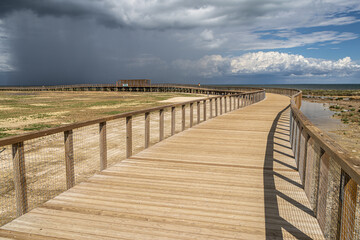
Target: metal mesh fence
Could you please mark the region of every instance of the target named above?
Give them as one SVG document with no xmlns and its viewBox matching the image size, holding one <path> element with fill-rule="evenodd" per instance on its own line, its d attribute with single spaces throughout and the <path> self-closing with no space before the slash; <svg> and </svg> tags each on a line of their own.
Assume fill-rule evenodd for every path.
<svg viewBox="0 0 360 240">
<path fill-rule="evenodd" d="M 355 217 L 354 224 L 355 222 L 354 231 L 354 239 L 360 239 L 360 186 L 358 183 L 357 186 L 357 197 L 356 204 Z"/>
<path fill-rule="evenodd" d="M 139 115 L 133 116 L 132 123 L 132 154 L 135 154 L 141 151 L 145 148 L 145 119 L 144 114 Z"/>
<path fill-rule="evenodd" d="M 189 104 L 186 104 L 185 109 L 185 129 L 188 129 L 190 126 L 190 108 Z"/>
<path fill-rule="evenodd" d="M 64 159 L 65 154 L 64 151 L 64 138 L 63 133 L 59 133 L 30 140 L 24 142 L 26 185 L 27 189 L 27 195 L 28 211 L 66 190 L 66 181 Z"/>
<path fill-rule="evenodd" d="M 326 197 L 326 208 L 325 225 L 323 228 L 324 235 L 326 239 L 336 239 L 338 234 L 337 235 L 338 229 L 338 223 L 340 215 L 339 214 L 339 200 L 340 188 L 341 168 L 339 164 L 334 160 L 330 157 L 329 162 L 328 183 L 328 187 Z M 327 155 L 323 155 L 322 161 L 326 161 Z"/>
<path fill-rule="evenodd" d="M 321 157 L 320 161 L 319 182 L 318 194 L 317 209 L 317 218 L 320 226 L 323 231 L 325 230 L 326 221 L 327 199 L 328 179 L 329 167 L 330 159 L 329 157 L 326 153 Z"/>
<path fill-rule="evenodd" d="M 340 198 L 341 212 L 340 235 L 340 239 L 359 239 L 354 237 L 356 233 L 360 230 L 356 229 L 356 224 L 358 228 L 359 223 L 355 223 L 356 214 L 358 210 L 357 207 L 358 190 L 358 186 L 354 180 L 350 178 L 348 174 L 342 171 L 341 178 L 341 187 Z"/>
<path fill-rule="evenodd" d="M 107 122 L 107 160 L 108 166 L 110 166 L 126 158 L 126 129 L 125 120 L 126 119 L 123 118 L 114 120 Z"/>
<path fill-rule="evenodd" d="M 295 143 L 293 149 L 293 151 L 297 165 L 298 166 L 297 156 L 298 146 L 299 142 L 298 142 L 300 129 L 299 129 L 300 127 L 298 123 L 298 122 L 295 121 L 295 126 L 294 133 Z"/>
<path fill-rule="evenodd" d="M 197 117 L 198 119 L 197 110 L 197 103 L 194 103 L 193 106 L 193 126 L 197 124 Z"/>
<path fill-rule="evenodd" d="M 158 142 L 159 142 L 159 112 L 157 111 L 150 113 L 150 146 Z"/>
<path fill-rule="evenodd" d="M 211 117 L 211 113 L 210 109 L 214 108 L 213 107 L 213 103 L 209 100 L 207 101 L 206 102 L 206 112 L 207 118 L 205 119 L 209 120 Z"/>
<path fill-rule="evenodd" d="M 202 100 L 200 103 L 200 107 L 199 105 L 200 109 L 200 119 L 199 117 L 200 122 L 203 122 L 204 120 L 204 104 Z"/>
<path fill-rule="evenodd" d="M 307 158 L 305 180 L 305 184 L 304 189 L 307 196 L 311 205 L 312 209 L 316 209 L 317 193 L 318 186 L 319 170 L 320 151 L 320 147 L 315 143 L 313 139 L 308 140 L 307 153 Z"/>
<path fill-rule="evenodd" d="M 10 221 L 15 218 L 16 218 L 15 193 L 13 178 L 14 178 L 13 171 L 12 156 L 11 145 L 0 147 L 0 226 Z"/>
<path fill-rule="evenodd" d="M 325 239 L 341 239 L 352 240 L 359 239 L 360 225 L 360 206 L 359 185 L 342 169 L 340 165 L 311 138 L 303 131 L 299 131 L 299 124 L 292 120 L 291 123 L 293 123 L 291 138 L 292 145 L 295 155 L 299 150 L 298 159 L 298 169 L 305 191 L 315 215 L 324 234 Z"/>
<path fill-rule="evenodd" d="M 100 171 L 100 161 L 99 138 L 99 126 L 96 124 L 88 126 L 79 128 L 73 130 L 73 138 L 74 160 L 75 184 L 77 184 L 83 181 L 89 177 Z"/>
<path fill-rule="evenodd" d="M 14 166 L 14 149 L 11 145 L 0 148 L 0 225 L 4 224 L 48 200 L 76 184 L 80 183 L 100 170 L 105 158 L 108 167 L 126 158 L 126 118 L 121 118 L 87 126 L 25 141 L 16 147 L 17 159 Z M 145 145 L 145 118 L 144 114 L 132 116 L 132 155 L 144 149 Z M 204 121 L 204 102 L 200 101 L 198 114 L 197 102 L 193 103 L 192 114 L 189 103 L 185 107 L 185 129 L 189 128 L 191 115 L 193 126 L 200 122 Z M 150 112 L 150 146 L 159 142 L 159 111 Z M 210 113 L 210 101 L 206 99 L 206 119 L 220 115 L 220 112 L 225 113 L 225 102 L 220 103 L 220 98 L 216 102 L 213 98 Z M 171 136 L 171 108 L 166 108 L 164 112 L 164 138 Z M 183 130 L 182 107 L 175 107 L 175 134 Z M 19 183 L 21 186 L 23 203 L 17 201 L 19 192 Z M 230 100 L 227 96 L 227 109 L 230 110 Z M 219 110 L 222 105 L 222 111 Z"/>
<path fill-rule="evenodd" d="M 183 107 L 179 106 L 175 108 L 175 133 L 181 132 L 182 130 L 182 108 Z"/>
<path fill-rule="evenodd" d="M 167 138 L 171 136 L 171 108 L 166 108 L 168 109 L 164 109 L 164 138 Z"/>
<path fill-rule="evenodd" d="M 303 131 L 300 138 L 300 150 L 298 164 L 298 169 L 300 177 L 302 184 L 304 184 L 305 171 L 306 167 L 306 161 L 307 143 L 307 136 L 305 136 L 305 132 Z"/>
</svg>

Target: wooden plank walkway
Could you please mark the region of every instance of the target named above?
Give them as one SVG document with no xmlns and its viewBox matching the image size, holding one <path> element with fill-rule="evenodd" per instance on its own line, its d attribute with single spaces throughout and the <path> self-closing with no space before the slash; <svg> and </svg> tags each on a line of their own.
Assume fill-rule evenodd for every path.
<svg viewBox="0 0 360 240">
<path fill-rule="evenodd" d="M 289 103 L 289 98 L 278 95 L 268 94 L 266 100 L 251 106 L 217 117 L 167 139 L 148 149 L 100 173 L 8 224 L 0 229 L 0 239 L 182 239 L 324 239 L 301 185 L 289 141 L 289 111 L 285 108 Z"/>
</svg>

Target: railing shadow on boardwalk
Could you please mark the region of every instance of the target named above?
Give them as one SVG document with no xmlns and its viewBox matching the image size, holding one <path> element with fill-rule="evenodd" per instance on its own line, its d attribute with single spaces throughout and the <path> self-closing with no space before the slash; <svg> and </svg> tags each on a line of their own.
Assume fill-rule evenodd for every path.
<svg viewBox="0 0 360 240">
<path fill-rule="evenodd" d="M 283 127 L 289 127 L 283 124 L 288 123 L 289 119 L 283 116 L 284 112 L 289 109 L 289 106 L 280 111 L 273 122 L 267 138 L 266 154 L 265 155 L 263 176 L 264 186 L 264 196 L 265 216 L 266 240 L 275 239 L 283 239 L 283 235 L 282 228 L 298 239 L 313 239 L 280 216 L 278 197 L 281 198 L 299 209 L 313 216 L 313 211 L 285 194 L 277 190 L 275 186 L 275 176 L 298 187 L 303 188 L 300 184 L 290 179 L 278 172 L 274 171 L 274 163 L 280 164 L 291 170 L 298 170 L 295 167 L 274 158 L 274 152 L 285 155 L 294 159 L 294 157 L 289 155 L 289 154 L 275 149 L 275 145 L 281 145 L 275 141 L 280 140 L 289 142 L 290 130 Z M 275 135 L 276 133 L 281 135 L 279 137 Z M 282 147 L 289 148 L 283 145 L 281 146 Z M 278 131 L 282 129 L 282 133 Z"/>
</svg>

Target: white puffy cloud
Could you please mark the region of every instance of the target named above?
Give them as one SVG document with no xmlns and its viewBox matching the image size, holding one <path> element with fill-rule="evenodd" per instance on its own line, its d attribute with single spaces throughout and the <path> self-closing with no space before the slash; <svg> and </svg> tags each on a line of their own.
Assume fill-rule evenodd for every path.
<svg viewBox="0 0 360 240">
<path fill-rule="evenodd" d="M 198 60 L 177 60 L 172 64 L 191 74 L 197 74 L 203 77 L 211 77 L 231 75 L 254 74 L 277 74 L 287 76 L 311 76 L 315 75 L 320 76 L 345 76 L 360 71 L 360 65 L 359 65 L 352 61 L 350 57 L 346 57 L 336 61 L 312 58 L 306 58 L 300 55 L 276 52 L 260 52 L 248 53 L 235 57 L 225 57 L 218 55 L 214 55 L 206 56 Z"/>
</svg>

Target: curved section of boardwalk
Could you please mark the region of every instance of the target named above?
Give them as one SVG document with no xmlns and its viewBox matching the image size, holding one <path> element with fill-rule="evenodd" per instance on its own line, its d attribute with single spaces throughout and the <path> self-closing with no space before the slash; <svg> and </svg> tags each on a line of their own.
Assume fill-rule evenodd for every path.
<svg viewBox="0 0 360 240">
<path fill-rule="evenodd" d="M 289 142 L 289 113 L 287 107 L 289 99 L 283 96 L 268 94 L 267 99 L 257 104 L 217 117 L 178 134 L 98 174 L 32 211 L 4 226 L 0 232 L 0 239 L 185 239 L 324 239 L 302 188 Z"/>
</svg>

